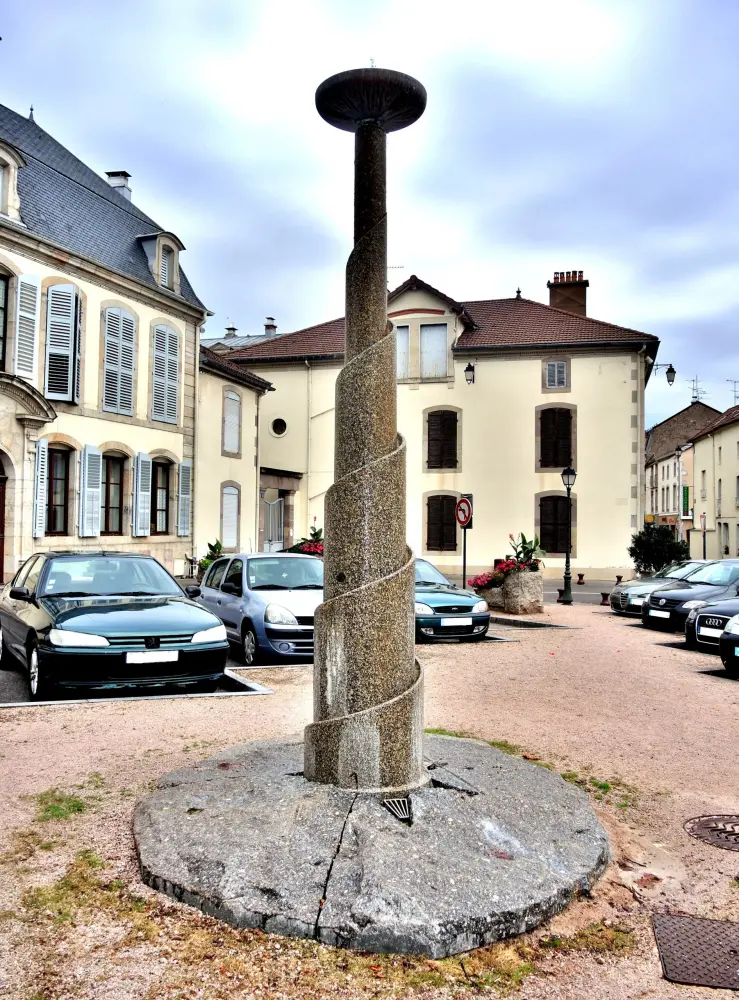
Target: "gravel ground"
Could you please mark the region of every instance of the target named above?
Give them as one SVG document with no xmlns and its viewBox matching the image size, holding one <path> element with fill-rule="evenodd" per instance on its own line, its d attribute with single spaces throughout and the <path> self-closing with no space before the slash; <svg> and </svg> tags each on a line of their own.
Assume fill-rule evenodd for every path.
<svg viewBox="0 0 739 1000">
<path fill-rule="evenodd" d="M 508 749 L 553 767 L 589 788 L 594 805 L 611 835 L 614 861 L 591 898 L 578 902 L 534 935 L 445 962 L 358 955 L 247 931 L 238 933 L 140 886 L 129 824 L 134 800 L 161 774 L 241 741 L 297 734 L 312 714 L 311 668 L 261 669 L 251 674 L 276 692 L 270 697 L 114 703 L 0 710 L 0 998 L 16 1000 L 241 1000 L 248 997 L 457 997 L 499 991 L 537 1000 L 730 997 L 730 992 L 671 985 L 663 980 L 649 925 L 649 913 L 668 911 L 739 921 L 739 854 L 707 847 L 683 833 L 684 820 L 703 813 L 739 812 L 739 683 L 730 680 L 715 657 L 686 651 L 676 637 L 650 632 L 603 609 L 582 605 L 567 609 L 550 605 L 542 617 L 577 629 L 517 631 L 518 643 L 447 644 L 418 647 L 426 669 L 426 726 L 511 743 Z M 69 816 L 42 821 L 50 812 Z"/>
</svg>

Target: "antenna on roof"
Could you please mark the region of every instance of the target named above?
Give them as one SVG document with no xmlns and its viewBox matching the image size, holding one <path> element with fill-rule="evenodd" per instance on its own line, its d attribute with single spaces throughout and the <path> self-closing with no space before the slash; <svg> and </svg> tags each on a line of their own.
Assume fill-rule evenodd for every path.
<svg viewBox="0 0 739 1000">
<path fill-rule="evenodd" d="M 30 107 L 29 116 L 28 116 L 30 121 L 35 121 L 34 116 L 34 108 L 32 104 Z"/>
<path fill-rule="evenodd" d="M 739 390 L 736 388 L 739 384 L 739 380 L 726 379 L 726 381 L 732 384 L 733 394 L 733 405 L 736 406 L 739 402 Z"/>
<path fill-rule="evenodd" d="M 697 375 L 690 381 L 692 388 L 692 393 L 691 402 L 697 402 L 708 395 L 707 391 L 700 387 L 700 380 Z"/>
<path fill-rule="evenodd" d="M 375 62 L 374 58 L 370 58 L 370 66 L 371 68 L 375 68 Z"/>
</svg>

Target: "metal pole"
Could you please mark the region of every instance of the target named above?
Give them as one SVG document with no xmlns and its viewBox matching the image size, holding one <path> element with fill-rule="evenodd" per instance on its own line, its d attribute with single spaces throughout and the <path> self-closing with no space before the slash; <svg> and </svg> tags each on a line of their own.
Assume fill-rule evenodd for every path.
<svg viewBox="0 0 739 1000">
<path fill-rule="evenodd" d="M 467 564 L 467 528 L 463 526 L 463 562 L 462 585 L 462 589 L 464 590 L 467 584 L 466 580 Z"/>
<path fill-rule="evenodd" d="M 571 587 L 571 539 L 572 517 L 571 492 L 571 486 L 567 487 L 568 514 L 567 537 L 567 545 L 566 549 L 564 577 L 563 579 L 564 585 L 561 602 L 562 604 L 571 605 L 573 601 Z"/>
<path fill-rule="evenodd" d="M 706 530 L 704 527 L 702 534 L 702 551 L 703 555 L 702 556 L 705 561 L 707 557 L 707 545 L 706 534 Z"/>
</svg>

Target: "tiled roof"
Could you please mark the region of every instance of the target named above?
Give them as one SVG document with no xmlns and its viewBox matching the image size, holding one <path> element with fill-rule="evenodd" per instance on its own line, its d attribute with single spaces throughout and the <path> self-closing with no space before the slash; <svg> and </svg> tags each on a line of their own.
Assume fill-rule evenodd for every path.
<svg viewBox="0 0 739 1000">
<path fill-rule="evenodd" d="M 273 388 L 271 383 L 248 371 L 245 367 L 233 364 L 220 355 L 201 344 L 200 349 L 200 368 L 223 376 L 238 383 L 252 388 L 261 393 L 269 391 Z"/>
<path fill-rule="evenodd" d="M 721 416 L 720 411 L 701 402 L 695 401 L 688 406 L 648 429 L 645 450 L 645 462 L 649 465 L 675 454 L 677 447 L 688 442 L 710 422 Z"/>
<path fill-rule="evenodd" d="M 691 440 L 695 441 L 723 427 L 739 422 L 739 405 L 730 408 L 702 428 L 702 430 L 694 435 Z"/>
<path fill-rule="evenodd" d="M 455 345 L 455 351 L 481 351 L 529 346 L 575 346 L 579 344 L 638 344 L 648 342 L 658 343 L 658 337 L 590 318 L 578 316 L 528 299 L 511 298 L 461 302 L 457 304 L 474 325 L 464 331 Z M 344 317 L 292 333 L 233 352 L 230 356 L 232 360 L 273 360 L 323 358 L 342 358 L 344 350 Z M 389 303 L 404 289 L 405 285 L 389 294 Z"/>
<path fill-rule="evenodd" d="M 165 232 L 161 227 L 32 121 L 0 104 L 0 138 L 15 147 L 27 162 L 18 172 L 18 185 L 21 219 L 29 232 L 58 244 L 71 251 L 160 290 L 150 269 L 145 252 L 137 238 L 143 234 Z M 181 296 L 195 307 L 204 308 L 185 275 L 181 269 Z"/>
</svg>

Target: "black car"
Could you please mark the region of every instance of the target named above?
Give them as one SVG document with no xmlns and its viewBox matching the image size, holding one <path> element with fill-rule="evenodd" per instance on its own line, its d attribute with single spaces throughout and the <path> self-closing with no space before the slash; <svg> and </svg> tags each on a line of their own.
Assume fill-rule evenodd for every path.
<svg viewBox="0 0 739 1000">
<path fill-rule="evenodd" d="M 739 680 L 739 617 L 734 617 L 727 622 L 726 627 L 719 640 L 719 649 L 723 665 L 728 674 L 733 678 Z"/>
<path fill-rule="evenodd" d="M 691 610 L 701 608 L 706 604 L 735 597 L 739 591 L 739 559 L 726 559 L 709 563 L 678 584 L 669 584 L 659 588 L 651 594 L 648 603 L 642 608 L 642 623 L 649 627 L 669 631 L 684 631 L 688 615 Z"/>
<path fill-rule="evenodd" d="M 686 645 L 690 648 L 710 652 L 719 652 L 719 641 L 728 623 L 734 616 L 739 615 L 739 598 L 709 603 L 700 608 L 692 608 L 687 617 L 685 628 Z"/>
<path fill-rule="evenodd" d="M 191 600 L 200 590 L 191 586 L 186 594 L 164 568 L 152 557 L 103 551 L 90 553 L 52 552 L 33 556 L 21 567 L 13 581 L 0 591 L 0 653 L 13 655 L 27 670 L 30 695 L 35 701 L 46 697 L 54 687 L 114 688 L 174 684 L 196 685 L 203 689 L 214 689 L 223 674 L 228 653 L 225 628 L 215 616 Z"/>
<path fill-rule="evenodd" d="M 675 580 L 682 580 L 688 578 L 695 572 L 706 564 L 706 560 L 684 560 L 667 565 L 654 575 L 631 580 L 618 584 L 611 592 L 609 597 L 611 609 L 617 614 L 640 616 L 643 608 L 652 592 L 665 584 Z"/>
</svg>

